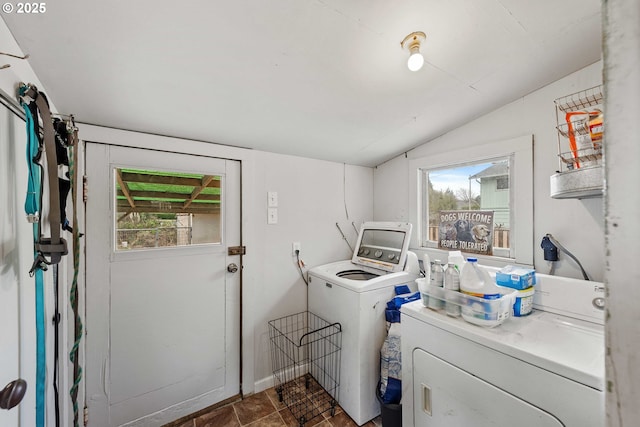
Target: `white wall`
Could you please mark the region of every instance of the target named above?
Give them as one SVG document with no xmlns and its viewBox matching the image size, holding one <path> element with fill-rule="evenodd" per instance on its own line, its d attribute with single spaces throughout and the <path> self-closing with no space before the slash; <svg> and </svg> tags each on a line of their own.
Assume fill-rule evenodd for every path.
<svg viewBox="0 0 640 427">
<path fill-rule="evenodd" d="M 247 251 L 257 257 L 257 277 L 254 283 L 249 283 L 253 308 L 256 381 L 267 380 L 258 384 L 258 390 L 270 386 L 272 370 L 269 357 L 264 357 L 269 351 L 268 321 L 287 315 L 306 310 L 307 289 L 296 267 L 292 253 L 293 241 L 301 243 L 301 258 L 309 267 L 350 258 L 352 254 L 336 226 L 337 221 L 353 247 L 357 236 L 351 222 L 355 222 L 358 228 L 361 223 L 372 219 L 373 205 L 373 173 L 371 168 L 351 166 L 329 162 L 261 152 L 255 152 L 255 163 L 254 188 L 250 191 L 256 202 L 255 214 L 251 214 L 256 226 L 255 247 L 249 247 Z M 267 225 L 267 191 L 278 191 L 278 204 L 279 224 Z"/>
<path fill-rule="evenodd" d="M 534 267 L 542 272 L 547 272 L 549 267 L 539 246 L 542 238 L 546 233 L 550 233 L 579 259 L 593 280 L 602 281 L 604 270 L 604 221 L 602 197 L 591 199 L 552 199 L 549 194 L 549 178 L 558 168 L 555 99 L 602 83 L 602 63 L 598 62 L 549 85 L 501 108 L 422 145 L 402 155 L 376 167 L 374 171 L 374 219 L 409 220 L 409 199 L 416 196 L 408 192 L 409 175 L 414 176 L 414 171 L 409 171 L 409 160 L 419 158 L 460 148 L 504 140 L 524 135 L 534 135 L 534 255 Z M 556 267 L 556 274 L 567 277 L 582 278 L 579 268 L 570 258 L 561 254 Z"/>
</svg>

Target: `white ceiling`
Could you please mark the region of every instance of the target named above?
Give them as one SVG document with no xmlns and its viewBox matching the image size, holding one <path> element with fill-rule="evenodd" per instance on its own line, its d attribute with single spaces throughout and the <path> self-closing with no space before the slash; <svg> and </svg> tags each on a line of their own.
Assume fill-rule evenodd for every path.
<svg viewBox="0 0 640 427">
<path fill-rule="evenodd" d="M 61 0 L 46 3 L 47 12 L 37 15 L 1 14 L 47 92 L 61 113 L 72 113 L 82 122 L 366 166 L 376 165 L 602 58 L 600 0 L 235 0 L 166 1 L 160 0 Z M 413 73 L 406 68 L 407 52 L 400 49 L 401 40 L 412 31 L 424 31 L 428 37 L 421 50 L 427 61 L 422 70 Z"/>
</svg>

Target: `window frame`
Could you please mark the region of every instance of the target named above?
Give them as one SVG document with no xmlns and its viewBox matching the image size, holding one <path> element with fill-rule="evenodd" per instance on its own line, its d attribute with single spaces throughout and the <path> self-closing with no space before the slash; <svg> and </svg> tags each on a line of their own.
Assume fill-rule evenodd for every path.
<svg viewBox="0 0 640 427">
<path fill-rule="evenodd" d="M 509 185 L 511 193 L 510 201 L 511 235 L 514 243 L 509 250 L 498 251 L 492 256 L 472 254 L 488 265 L 501 266 L 512 263 L 532 266 L 534 258 L 533 239 L 533 138 L 531 134 L 520 137 L 470 146 L 456 150 L 436 152 L 409 161 L 409 169 L 414 178 L 410 180 L 410 220 L 415 226 L 411 241 L 411 249 L 419 251 L 425 251 L 434 256 L 446 257 L 448 251 L 437 248 L 437 242 L 423 246 L 422 237 L 424 232 L 423 213 L 428 202 L 423 200 L 422 194 L 426 181 L 422 170 L 430 170 L 451 168 L 465 164 L 489 161 L 499 158 L 509 158 L 510 162 Z"/>
<path fill-rule="evenodd" d="M 117 212 L 117 187 L 116 170 L 121 169 L 130 169 L 151 170 L 158 172 L 214 175 L 220 178 L 220 225 L 221 229 L 220 242 L 202 243 L 178 246 L 166 246 L 117 250 L 117 215 L 113 214 L 110 221 L 111 227 L 110 233 L 111 239 L 109 252 L 111 261 L 134 260 L 150 259 L 159 256 L 187 256 L 208 253 L 214 250 L 222 250 L 226 244 L 226 237 L 224 231 L 226 216 L 225 207 L 226 199 L 226 174 L 223 167 L 212 168 L 213 172 L 204 169 L 193 167 L 189 169 L 158 166 L 149 167 L 136 162 L 114 162 L 109 164 L 109 195 L 110 199 L 109 206 L 112 212 Z M 220 160 L 224 166 L 224 160 L 212 158 L 214 160 Z M 182 153 L 175 153 L 182 156 Z"/>
<path fill-rule="evenodd" d="M 466 160 L 456 164 L 452 164 L 445 167 L 429 168 L 420 168 L 418 172 L 422 174 L 420 192 L 422 210 L 419 219 L 420 225 L 429 224 L 429 196 L 423 197 L 422 190 L 428 188 L 429 172 L 435 171 L 449 170 L 472 165 L 502 161 L 507 161 L 509 165 L 509 171 L 508 178 L 512 173 L 511 165 L 513 162 L 513 155 L 487 159 L 479 161 L 468 161 Z M 438 248 L 438 242 L 429 240 L 428 238 L 429 232 L 427 227 L 421 226 L 420 232 L 418 244 L 422 247 L 431 248 Z M 512 248 L 503 248 L 493 247 L 493 256 L 509 258 L 512 258 Z M 513 200 L 513 195 L 508 187 L 509 195 L 509 213 L 512 209 Z M 510 221 L 509 223 L 510 231 L 513 227 L 513 218 L 510 214 Z M 470 256 L 477 256 L 477 253 L 470 254 Z M 479 208 L 475 210 L 487 210 Z"/>
</svg>

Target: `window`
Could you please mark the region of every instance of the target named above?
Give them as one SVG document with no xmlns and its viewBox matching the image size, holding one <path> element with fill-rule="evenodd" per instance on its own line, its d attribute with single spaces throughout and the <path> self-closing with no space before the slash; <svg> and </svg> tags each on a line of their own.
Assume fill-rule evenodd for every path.
<svg viewBox="0 0 640 427">
<path fill-rule="evenodd" d="M 496 265 L 514 263 L 533 265 L 533 173 L 532 140 L 531 135 L 508 140 L 472 146 L 463 149 L 433 154 L 410 161 L 410 167 L 417 175 L 417 179 L 411 183 L 410 192 L 416 196 L 411 203 L 410 221 L 415 225 L 411 247 L 432 252 L 460 250 L 468 256 L 474 254 L 481 258 L 493 258 Z M 457 219 L 471 220 L 466 229 L 455 229 Z M 481 225 L 474 232 L 470 229 L 475 225 Z"/>
<path fill-rule="evenodd" d="M 509 181 L 508 176 L 503 176 L 501 177 L 497 177 L 496 180 L 496 189 L 499 190 L 505 190 L 509 189 Z"/>
<path fill-rule="evenodd" d="M 426 204 L 421 221 L 426 226 L 423 227 L 422 246 L 427 246 L 435 241 L 439 249 L 460 250 L 471 253 L 493 255 L 494 248 L 509 250 L 510 211 L 510 195 L 508 191 L 498 191 L 498 181 L 509 177 L 509 157 L 457 165 L 438 169 L 421 169 L 422 179 L 424 183 L 421 197 L 425 200 Z"/>
<path fill-rule="evenodd" d="M 116 221 L 116 251 L 125 251 L 137 249 L 183 246 L 221 242 L 221 176 L 118 168 L 114 171 L 115 192 L 117 212 Z"/>
</svg>

